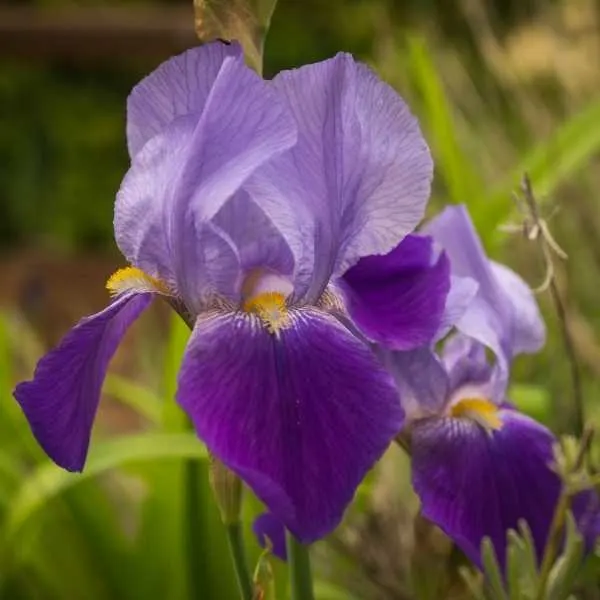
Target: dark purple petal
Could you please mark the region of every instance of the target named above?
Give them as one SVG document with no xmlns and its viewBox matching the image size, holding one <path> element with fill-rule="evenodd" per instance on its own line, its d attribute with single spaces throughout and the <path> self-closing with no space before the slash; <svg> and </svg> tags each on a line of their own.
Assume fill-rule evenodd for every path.
<svg viewBox="0 0 600 600">
<path fill-rule="evenodd" d="M 407 419 L 411 421 L 418 418 L 439 414 L 447 402 L 449 391 L 448 377 L 436 354 L 426 345 L 425 347 L 405 352 L 378 349 L 382 362 L 393 376 L 396 383 L 401 403 L 405 411 Z"/>
<path fill-rule="evenodd" d="M 450 267 L 448 259 L 444 253 L 434 257 L 431 238 L 409 234 L 396 248 L 386 255 L 376 255 L 364 257 L 344 274 L 340 281 L 349 314 L 362 333 L 372 341 L 396 350 L 408 350 L 430 343 L 440 328 L 450 284 Z"/>
<path fill-rule="evenodd" d="M 311 275 L 306 301 L 312 302 L 320 296 L 333 272 L 340 275 L 363 256 L 386 253 L 393 249 L 421 220 L 429 196 L 432 173 L 432 159 L 416 120 L 398 94 L 365 66 L 357 63 L 348 54 L 339 54 L 332 59 L 279 74 L 272 84 L 285 96 L 298 124 L 299 142 L 288 152 L 259 172 L 252 182 L 258 201 L 284 235 L 288 236 L 298 265 L 302 259 L 315 262 L 301 273 Z M 302 224 L 304 240 L 297 237 L 297 229 L 286 230 L 293 222 Z M 306 249 L 307 236 L 315 252 Z"/>
<path fill-rule="evenodd" d="M 499 414 L 503 424 L 501 429 L 489 432 L 473 421 L 455 418 L 439 418 L 425 419 L 414 426 L 412 444 L 413 485 L 421 500 L 423 514 L 446 532 L 475 564 L 480 565 L 480 546 L 484 535 L 491 538 L 500 562 L 504 565 L 506 550 L 506 531 L 510 528 L 516 529 L 520 518 L 526 520 L 532 532 L 538 556 L 541 557 L 560 490 L 560 479 L 549 467 L 553 459 L 552 448 L 554 437 L 546 428 L 529 418 L 515 411 L 502 409 Z"/>
<path fill-rule="evenodd" d="M 148 305 L 153 293 L 122 295 L 103 311 L 83 319 L 64 337 L 59 346 L 44 356 L 37 365 L 33 379 L 17 385 L 14 395 L 28 420 L 34 435 L 46 453 L 60 466 L 70 471 L 82 471 L 85 462 L 93 421 L 97 409 L 103 382 L 109 362 L 128 327 Z"/>
<path fill-rule="evenodd" d="M 600 498 L 595 490 L 587 490 L 580 493 L 573 499 L 571 509 L 575 518 L 578 528 L 583 537 L 585 542 L 586 552 L 592 552 L 596 544 L 600 538 Z"/>
<path fill-rule="evenodd" d="M 255 519 L 253 526 L 253 530 L 261 547 L 266 548 L 268 538 L 272 553 L 283 561 L 287 561 L 287 556 L 285 534 L 285 526 L 270 513 L 263 513 Z"/>
<path fill-rule="evenodd" d="M 466 312 L 456 325 L 464 333 L 487 345 L 503 362 L 508 363 L 516 352 L 538 350 L 544 340 L 544 326 L 533 296 L 522 279 L 505 267 L 498 267 L 488 260 L 480 240 L 464 206 L 449 206 L 423 229 L 445 249 L 449 256 L 453 275 L 473 278 L 479 285 L 478 293 Z"/>
<path fill-rule="evenodd" d="M 243 54 L 240 45 L 236 43 L 227 44 L 219 41 L 215 41 L 187 51 L 163 63 L 132 90 L 127 102 L 127 134 L 129 153 L 132 158 L 137 154 L 148 140 L 159 133 L 177 118 L 192 113 L 201 113 L 225 59 L 232 58 L 243 64 Z"/>
<path fill-rule="evenodd" d="M 227 294 L 229 290 L 219 290 L 205 269 L 210 257 L 226 253 L 218 259 L 231 265 L 231 272 L 237 269 L 235 246 L 210 221 L 258 167 L 293 144 L 296 139 L 296 126 L 287 108 L 277 92 L 235 57 L 226 56 L 208 94 L 201 113 L 180 117 L 151 138 L 136 156 L 119 192 L 115 209 L 115 232 L 118 244 L 125 256 L 136 266 L 173 284 L 188 306 L 195 311 L 201 310 L 202 298 L 209 292 L 216 291 Z M 193 87 L 197 82 L 191 77 L 185 84 Z"/>
<path fill-rule="evenodd" d="M 368 349 L 331 316 L 312 309 L 298 309 L 290 312 L 291 323 L 275 335 L 268 332 L 256 315 L 240 313 L 204 317 L 198 320 L 188 346 L 179 377 L 178 401 L 191 417 L 198 433 L 213 454 L 244 479 L 275 517 L 301 541 L 309 542 L 325 535 L 337 525 L 363 477 L 379 458 L 402 425 L 403 413 L 391 378 Z"/>
</svg>

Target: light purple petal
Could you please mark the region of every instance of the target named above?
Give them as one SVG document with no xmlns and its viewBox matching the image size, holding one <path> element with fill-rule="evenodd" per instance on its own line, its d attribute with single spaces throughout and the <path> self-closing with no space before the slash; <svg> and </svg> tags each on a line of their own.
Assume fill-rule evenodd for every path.
<svg viewBox="0 0 600 600">
<path fill-rule="evenodd" d="M 270 513 L 263 513 L 254 520 L 253 527 L 253 531 L 257 537 L 259 543 L 263 548 L 267 548 L 267 537 L 271 547 L 272 553 L 283 561 L 287 561 L 287 555 L 285 535 L 285 526 Z"/>
<path fill-rule="evenodd" d="M 450 289 L 447 298 L 440 326 L 434 341 L 438 341 L 444 338 L 466 312 L 476 296 L 479 287 L 476 281 L 467 277 L 461 277 L 450 275 Z"/>
<path fill-rule="evenodd" d="M 356 265 L 349 269 L 339 281 L 349 315 L 364 335 L 372 341 L 396 350 L 407 350 L 431 343 L 439 328 L 450 286 L 450 266 L 447 256 L 443 253 L 434 258 L 432 238 L 410 235 L 388 254 L 363 257 Z"/>
<path fill-rule="evenodd" d="M 183 119 L 162 133 L 154 137 L 135 158 L 122 183 L 116 198 L 114 220 L 115 237 L 118 247 L 130 263 L 152 276 L 167 282 L 175 288 L 175 278 L 172 251 L 170 247 L 168 231 L 168 216 L 172 206 L 172 193 L 178 173 L 188 156 L 190 139 L 195 125 L 194 118 Z"/>
<path fill-rule="evenodd" d="M 453 275 L 473 278 L 479 285 L 478 293 L 463 316 L 456 324 L 458 329 L 488 346 L 495 353 L 506 368 L 515 353 L 539 349 L 544 337 L 544 328 L 533 295 L 527 291 L 525 283 L 515 274 L 505 267 L 497 268 L 488 258 L 464 206 L 449 206 L 424 228 L 424 232 L 432 236 L 447 252 L 450 258 Z"/>
<path fill-rule="evenodd" d="M 225 59 L 232 58 L 243 64 L 243 55 L 241 47 L 237 42 L 228 44 L 219 41 L 215 41 L 187 51 L 163 63 L 132 90 L 127 102 L 127 134 L 129 153 L 132 158 L 137 154 L 148 140 L 162 131 L 177 118 L 192 113 L 201 113 Z"/>
<path fill-rule="evenodd" d="M 125 257 L 134 265 L 150 275 L 167 283 L 174 291 L 178 291 L 179 284 L 177 280 L 172 244 L 169 237 L 169 225 L 173 208 L 173 193 L 179 171 L 189 156 L 193 123 L 184 119 L 151 139 L 139 153 L 121 186 L 115 207 L 115 235 L 117 243 Z M 190 258 L 194 260 L 195 268 L 189 285 L 199 290 L 196 300 L 215 291 L 227 297 L 234 298 L 241 278 L 241 268 L 238 254 L 233 243 L 224 231 L 209 222 L 196 226 L 193 222 L 188 224 L 188 235 L 196 237 Z"/>
<path fill-rule="evenodd" d="M 217 235 L 221 240 L 213 239 L 218 228 L 208 226 L 209 222 L 238 190 L 255 169 L 294 143 L 296 138 L 296 128 L 293 118 L 275 90 L 236 58 L 228 56 L 224 60 L 207 96 L 201 114 L 191 114 L 177 119 L 148 141 L 135 158 L 118 195 L 115 211 L 115 231 L 119 247 L 132 263 L 151 273 L 158 272 L 174 285 L 191 310 L 199 311 L 211 282 L 203 265 L 207 254 L 205 237 L 209 230 L 213 235 L 210 253 L 219 245 L 228 256 L 222 260 L 231 264 L 231 270 L 236 271 L 235 247 L 231 248 L 227 236 Z M 186 85 L 196 85 L 192 77 Z"/>
<path fill-rule="evenodd" d="M 281 275 L 292 276 L 294 269 L 294 256 L 286 240 L 260 207 L 245 190 L 241 190 L 222 207 L 213 220 L 213 223 L 226 233 L 236 247 L 243 272 L 247 273 L 257 268 L 270 270 Z"/>
<path fill-rule="evenodd" d="M 500 562 L 504 564 L 506 549 L 506 531 L 510 528 L 516 529 L 520 518 L 526 520 L 532 532 L 538 556 L 542 554 L 560 489 L 559 477 L 547 466 L 552 462 L 553 436 L 546 428 L 527 417 L 512 410 L 503 410 L 499 414 L 504 426 L 500 429 L 489 433 L 472 420 L 453 418 L 426 419 L 414 426 L 412 444 L 413 485 L 421 500 L 423 514 L 446 532 L 475 564 L 480 565 L 480 546 L 484 535 L 491 538 Z"/>
<path fill-rule="evenodd" d="M 214 217 L 253 172 L 263 164 L 296 142 L 296 127 L 291 116 L 276 92 L 250 69 L 229 58 L 225 61 L 212 89 L 203 113 L 190 142 L 190 155 L 178 179 L 174 197 L 174 212 L 171 224 L 171 242 L 176 260 L 176 275 L 183 298 L 193 306 L 194 299 L 202 293 L 202 281 L 195 285 L 192 274 L 196 272 L 195 253 L 198 228 Z"/>
<path fill-rule="evenodd" d="M 504 265 L 491 261 L 490 263 L 492 271 L 501 289 L 510 300 L 512 333 L 512 348 L 514 353 L 533 353 L 539 351 L 544 346 L 546 335 L 546 328 L 532 290 L 520 276 Z"/>
<path fill-rule="evenodd" d="M 350 55 L 339 54 L 332 59 L 279 74 L 272 83 L 286 98 L 298 124 L 299 138 L 293 149 L 262 170 L 252 182 L 259 190 L 261 204 L 284 234 L 290 234 L 290 244 L 300 265 L 302 259 L 314 262 L 314 267 L 301 271 L 312 275 L 307 300 L 314 301 L 321 294 L 333 272 L 339 276 L 363 256 L 388 253 L 421 221 L 429 194 L 432 175 L 432 159 L 416 120 L 398 94 L 365 66 L 354 62 Z M 302 224 L 305 240 L 298 239 L 297 233 L 285 228 L 294 221 Z M 313 245 L 313 252 L 305 248 L 306 235 Z"/>
<path fill-rule="evenodd" d="M 426 346 L 418 349 L 404 352 L 378 349 L 378 353 L 383 363 L 393 376 L 396 383 L 401 403 L 405 410 L 407 421 L 412 421 L 418 418 L 439 414 L 445 405 L 448 398 L 449 390 L 448 377 L 436 354 L 427 346 Z"/>
<path fill-rule="evenodd" d="M 451 392 L 456 390 L 462 386 L 470 385 L 485 384 L 491 381 L 494 375 L 494 369 L 487 358 L 485 346 L 476 340 L 457 332 L 449 338 L 444 344 L 442 352 L 442 362 L 449 378 Z"/>
<path fill-rule="evenodd" d="M 44 356 L 37 365 L 33 379 L 17 385 L 14 395 L 25 414 L 37 440 L 48 455 L 60 466 L 70 471 L 82 471 L 85 462 L 93 421 L 98 405 L 102 385 L 109 362 L 128 327 L 148 305 L 152 297 L 151 293 L 122 295 L 101 312 L 83 319 L 64 337 L 59 346 Z"/>
<path fill-rule="evenodd" d="M 455 324 L 461 331 L 487 345 L 498 355 L 505 355 L 510 361 L 510 350 L 507 332 L 509 313 L 506 300 L 495 279 L 483 247 L 464 206 L 448 206 L 442 212 L 423 228 L 424 233 L 430 235 L 445 249 L 449 256 L 453 276 L 468 277 L 476 281 L 479 286 L 477 295 L 471 303 L 468 312 Z"/>
<path fill-rule="evenodd" d="M 244 479 L 275 517 L 301 541 L 310 542 L 328 533 L 338 524 L 359 483 L 401 428 L 403 415 L 392 380 L 370 351 L 331 316 L 312 309 L 297 309 L 290 313 L 291 324 L 274 335 L 268 332 L 255 315 L 239 313 L 199 318 L 190 340 L 179 377 L 178 401 L 191 417 L 198 433 L 213 454 Z"/>
</svg>

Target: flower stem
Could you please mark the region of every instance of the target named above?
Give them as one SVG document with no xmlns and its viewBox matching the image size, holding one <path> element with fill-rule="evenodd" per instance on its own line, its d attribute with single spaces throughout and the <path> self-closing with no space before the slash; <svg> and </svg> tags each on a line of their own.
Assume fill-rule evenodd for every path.
<svg viewBox="0 0 600 600">
<path fill-rule="evenodd" d="M 314 600 L 309 551 L 307 546 L 300 543 L 290 532 L 286 532 L 286 541 L 288 561 L 292 594 L 291 595 L 292 600 Z"/>
<path fill-rule="evenodd" d="M 187 531 L 186 540 L 186 547 L 188 578 L 189 598 L 193 600 L 200 600 L 204 593 L 203 586 L 204 575 L 202 563 L 200 563 L 203 551 L 199 538 L 199 534 L 202 526 L 200 521 L 201 499 L 199 487 L 200 476 L 200 466 L 197 461 L 189 460 L 185 462 L 184 474 L 186 527 Z"/>
<path fill-rule="evenodd" d="M 242 535 L 241 523 L 235 522 L 226 525 L 227 536 L 230 552 L 233 562 L 241 600 L 252 600 L 253 594 L 253 588 L 248 569 L 246 559 Z"/>
</svg>

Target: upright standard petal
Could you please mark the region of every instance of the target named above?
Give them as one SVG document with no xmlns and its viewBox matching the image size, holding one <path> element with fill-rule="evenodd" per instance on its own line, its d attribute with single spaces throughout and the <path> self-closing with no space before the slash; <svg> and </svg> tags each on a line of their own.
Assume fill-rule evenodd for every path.
<svg viewBox="0 0 600 600">
<path fill-rule="evenodd" d="M 145 271 L 172 281 L 191 310 L 199 310 L 202 297 L 206 295 L 207 276 L 204 264 L 206 236 L 216 232 L 207 225 L 256 168 L 293 144 L 296 139 L 296 128 L 292 117 L 277 92 L 236 58 L 227 56 L 223 62 L 207 96 L 201 113 L 180 117 L 148 141 L 136 156 L 119 192 L 115 209 L 115 233 L 120 248 L 131 262 Z M 234 263 L 227 239 L 221 235 L 225 243 L 220 245 Z M 216 248 L 212 234 L 211 248 Z M 192 78 L 187 85 L 195 85 Z"/>
<path fill-rule="evenodd" d="M 284 237 L 261 208 L 244 189 L 236 194 L 222 207 L 213 220 L 214 224 L 220 227 L 229 236 L 236 248 L 240 259 L 240 265 L 245 275 L 255 269 L 267 269 L 275 273 L 291 277 L 294 270 L 294 256 Z"/>
<path fill-rule="evenodd" d="M 289 323 L 274 334 L 268 332 L 257 315 L 240 313 L 199 318 L 184 358 L 179 380 L 178 401 L 192 418 L 199 436 L 216 456 L 246 481 L 275 517 L 303 542 L 310 542 L 328 533 L 338 524 L 359 483 L 401 428 L 403 415 L 392 380 L 370 351 L 331 316 L 312 309 L 299 309 L 289 312 Z"/>
<path fill-rule="evenodd" d="M 28 420 L 34 435 L 47 454 L 60 466 L 70 471 L 82 471 L 85 462 L 93 421 L 99 402 L 102 384 L 109 362 L 128 327 L 148 305 L 153 294 L 147 293 L 122 295 L 103 311 L 80 321 L 63 339 L 57 348 L 48 353 L 39 361 L 32 380 L 17 385 L 14 395 Z"/>
<path fill-rule="evenodd" d="M 127 101 L 127 136 L 129 153 L 132 158 L 138 153 L 147 141 L 162 131 L 177 118 L 193 113 L 197 115 L 201 114 L 212 87 L 226 58 L 232 58 L 243 64 L 243 55 L 241 47 L 237 42 L 227 43 L 215 41 L 187 51 L 168 60 L 140 82 L 132 91 Z"/>
<path fill-rule="evenodd" d="M 533 353 L 539 351 L 544 346 L 546 335 L 546 328 L 532 290 L 523 279 L 510 269 L 504 265 L 491 261 L 490 265 L 495 278 L 503 292 L 510 298 L 511 316 L 510 322 L 511 328 L 512 348 L 514 353 Z"/>
<path fill-rule="evenodd" d="M 444 253 L 435 256 L 431 238 L 414 235 L 409 235 L 388 254 L 363 257 L 358 263 L 347 271 L 339 281 L 349 315 L 363 334 L 372 341 L 395 350 L 408 350 L 431 343 L 440 327 L 450 286 L 450 267 L 448 259 Z"/>
<path fill-rule="evenodd" d="M 412 464 L 414 489 L 421 499 L 423 515 L 442 528 L 459 546 L 475 564 L 481 565 L 480 546 L 484 535 L 491 538 L 500 562 L 504 564 L 506 553 L 506 533 L 509 528 L 516 529 L 520 518 L 526 520 L 532 532 L 538 556 L 541 557 L 560 490 L 560 479 L 549 467 L 553 459 L 552 448 L 554 438 L 546 428 L 516 411 L 505 409 L 498 412 L 502 425 L 497 429 L 488 431 L 475 422 L 465 418 L 439 418 L 425 419 L 414 426 L 412 434 Z"/>
<path fill-rule="evenodd" d="M 506 364 L 517 352 L 534 351 L 540 348 L 544 339 L 544 326 L 535 300 L 520 277 L 505 267 L 495 266 L 487 257 L 465 207 L 461 206 L 449 206 L 424 228 L 424 232 L 432 236 L 446 251 L 450 258 L 453 274 L 474 279 L 479 285 L 478 293 L 463 316 L 456 325 L 462 332 L 485 344 L 497 354 Z"/>
<path fill-rule="evenodd" d="M 439 329 L 434 340 L 437 342 L 445 337 L 466 312 L 476 296 L 479 287 L 476 281 L 468 277 L 461 277 L 450 275 L 450 286 Z"/>
<path fill-rule="evenodd" d="M 314 301 L 321 294 L 333 272 L 340 275 L 363 256 L 388 253 L 421 221 L 429 195 L 433 169 L 431 157 L 416 120 L 398 94 L 365 66 L 358 64 L 348 54 L 339 54 L 332 59 L 279 74 L 272 83 L 284 95 L 297 121 L 299 134 L 298 144 L 256 175 L 262 182 L 262 202 L 277 226 L 286 227 L 291 209 L 281 210 L 281 204 L 302 205 L 306 210 L 297 215 L 314 245 L 312 276 L 306 301 Z M 290 246 L 298 248 L 298 239 Z"/>
<path fill-rule="evenodd" d="M 115 208 L 115 238 L 120 249 L 129 262 L 150 275 L 166 283 L 175 293 L 179 292 L 180 283 L 177 279 L 174 249 L 169 237 L 169 226 L 173 209 L 173 190 L 182 165 L 188 160 L 193 124 L 184 119 L 151 139 L 139 153 L 124 180 L 118 193 Z M 203 292 L 198 294 L 197 300 L 215 290 L 227 298 L 235 295 L 236 285 L 241 278 L 239 257 L 233 244 L 224 231 L 208 222 L 203 224 L 189 223 L 187 233 L 192 239 L 195 267 L 189 286 Z"/>
</svg>

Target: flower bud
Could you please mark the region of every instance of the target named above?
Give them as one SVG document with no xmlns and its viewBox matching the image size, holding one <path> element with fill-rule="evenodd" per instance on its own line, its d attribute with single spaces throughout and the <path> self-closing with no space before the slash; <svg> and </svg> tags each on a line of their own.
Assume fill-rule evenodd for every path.
<svg viewBox="0 0 600 600">
<path fill-rule="evenodd" d="M 209 479 L 221 516 L 222 520 L 225 525 L 231 525 L 239 522 L 240 518 L 242 494 L 242 484 L 240 478 L 215 457 L 211 457 L 211 462 L 209 472 Z"/>
</svg>

